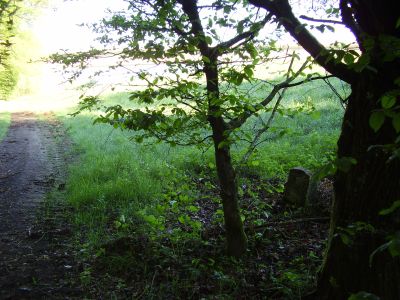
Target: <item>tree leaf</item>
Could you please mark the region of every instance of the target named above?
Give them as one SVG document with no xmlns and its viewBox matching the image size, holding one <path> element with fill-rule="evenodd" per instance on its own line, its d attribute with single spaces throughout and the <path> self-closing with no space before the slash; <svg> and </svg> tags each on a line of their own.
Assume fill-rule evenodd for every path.
<svg viewBox="0 0 400 300">
<path fill-rule="evenodd" d="M 366 67 L 368 66 L 370 62 L 370 58 L 368 54 L 364 54 L 360 56 L 357 62 L 353 65 L 355 70 L 355 71 L 360 72 Z"/>
<path fill-rule="evenodd" d="M 383 111 L 376 111 L 372 113 L 369 119 L 369 124 L 372 129 L 376 132 L 381 128 L 385 120 L 385 115 Z"/>
<path fill-rule="evenodd" d="M 244 30 L 244 20 L 243 20 L 239 22 L 238 21 L 237 28 L 237 32 L 238 34 L 242 34 Z"/>
<path fill-rule="evenodd" d="M 396 102 L 396 98 L 394 96 L 390 95 L 385 95 L 380 99 L 381 101 L 382 106 L 384 109 L 388 109 L 394 106 Z"/>
<path fill-rule="evenodd" d="M 193 205 L 188 206 L 187 208 L 189 211 L 194 213 L 199 211 L 199 208 Z"/>
<path fill-rule="evenodd" d="M 151 225 L 155 225 L 159 222 L 157 222 L 157 218 L 153 215 L 144 215 L 143 217 L 145 221 L 149 223 Z"/>
<path fill-rule="evenodd" d="M 315 180 L 319 181 L 329 175 L 334 175 L 337 169 L 337 168 L 334 162 L 328 162 L 328 163 L 324 165 L 315 172 L 314 176 Z"/>
<path fill-rule="evenodd" d="M 373 294 L 363 291 L 361 291 L 356 294 L 352 294 L 348 299 L 349 300 L 379 300 L 381 299 L 377 296 Z"/>
<path fill-rule="evenodd" d="M 211 62 L 209 58 L 205 56 L 203 56 L 202 59 L 205 63 L 210 63 Z"/>
<path fill-rule="evenodd" d="M 400 113 L 398 113 L 394 115 L 392 119 L 392 124 L 397 133 L 399 133 L 400 131 Z"/>
<path fill-rule="evenodd" d="M 353 242 L 351 236 L 346 233 L 340 233 L 340 236 L 342 243 L 346 245 L 346 246 L 350 246 Z"/>
<path fill-rule="evenodd" d="M 185 221 L 185 217 L 182 215 L 178 217 L 178 221 L 182 224 L 183 224 L 187 223 Z"/>
<path fill-rule="evenodd" d="M 400 208 L 400 200 L 396 201 L 394 201 L 392 205 L 389 208 L 381 210 L 378 214 L 384 216 L 390 214 L 396 210 L 396 209 Z"/>
<path fill-rule="evenodd" d="M 247 66 L 244 67 L 244 73 L 247 75 L 248 79 L 252 78 L 253 76 L 253 70 L 252 66 L 247 65 Z"/>
<path fill-rule="evenodd" d="M 392 257 L 395 257 L 400 256 L 400 237 L 398 232 L 397 235 L 393 236 L 389 243 L 388 249 Z"/>
<path fill-rule="evenodd" d="M 344 56 L 344 62 L 349 65 L 352 65 L 354 62 L 354 56 L 352 54 L 348 53 L 347 52 Z"/>
<path fill-rule="evenodd" d="M 350 170 L 352 166 L 357 164 L 357 160 L 351 157 L 340 157 L 342 158 L 338 158 L 335 162 L 335 164 L 338 170 L 345 172 L 347 172 Z"/>
</svg>

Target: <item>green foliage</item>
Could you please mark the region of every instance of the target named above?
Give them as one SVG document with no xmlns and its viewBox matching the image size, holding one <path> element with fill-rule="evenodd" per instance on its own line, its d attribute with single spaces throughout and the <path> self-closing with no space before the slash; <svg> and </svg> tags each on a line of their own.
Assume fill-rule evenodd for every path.
<svg viewBox="0 0 400 300">
<path fill-rule="evenodd" d="M 377 133 L 384 123 L 386 118 L 392 119 L 392 124 L 397 133 L 400 131 L 400 107 L 397 103 L 397 99 L 400 94 L 400 90 L 396 89 L 387 93 L 380 98 L 380 101 L 382 108 L 381 110 L 377 110 L 372 112 L 369 119 L 369 124 L 372 129 Z"/>
<path fill-rule="evenodd" d="M 370 293 L 363 291 L 361 292 L 356 293 L 358 294 L 353 294 L 347 299 L 350 300 L 380 300 L 380 297 L 377 296 L 371 293 Z"/>
<path fill-rule="evenodd" d="M 400 208 L 400 200 L 396 201 L 394 201 L 391 207 L 390 207 L 386 209 L 381 210 L 379 213 L 379 215 L 385 216 L 391 214 L 396 210 L 399 208 Z"/>
<path fill-rule="evenodd" d="M 0 68 L 0 99 L 8 99 L 9 97 L 12 93 L 18 81 L 18 75 L 16 71 L 13 67 L 8 64 L 6 65 L 1 65 Z"/>
<path fill-rule="evenodd" d="M 379 103 L 382 108 L 373 110 L 369 118 L 369 125 L 373 130 L 374 132 L 379 134 L 379 130 L 391 119 L 391 125 L 394 129 L 396 133 L 393 143 L 384 145 L 370 145 L 371 148 L 377 147 L 382 148 L 392 153 L 392 154 L 388 161 L 392 161 L 394 159 L 399 157 L 400 149 L 399 145 L 400 135 L 400 109 L 399 100 L 400 92 L 399 88 L 400 84 L 397 77 L 393 81 L 393 86 L 380 96 Z M 400 57 L 400 39 L 397 37 L 389 35 L 381 35 L 376 40 L 371 37 L 366 37 L 363 43 L 366 48 L 358 63 L 363 59 L 363 67 L 358 69 L 355 63 L 355 70 L 361 72 L 365 67 L 372 71 L 376 72 L 370 61 L 369 53 L 376 51 L 379 53 L 381 63 L 390 63 L 396 60 Z"/>
<path fill-rule="evenodd" d="M 269 295 L 273 292 L 287 299 L 295 299 L 314 280 L 315 272 L 309 268 L 319 265 L 320 257 L 313 254 L 297 257 L 290 265 L 282 264 L 277 267 L 276 272 L 269 274 L 270 267 L 252 258 L 246 258 L 240 262 L 233 261 L 221 253 L 221 225 L 223 213 L 219 198 L 212 151 L 208 150 L 200 156 L 196 147 L 173 147 L 153 141 L 139 144 L 132 142 L 138 134 L 111 128 L 103 123 L 92 126 L 93 114 L 83 113 L 79 117 L 63 119 L 76 146 L 75 151 L 80 159 L 70 170 L 70 177 L 67 183 L 68 200 L 74 205 L 74 217 L 79 241 L 86 241 L 80 247 L 82 256 L 97 258 L 91 267 L 83 271 L 80 280 L 87 286 L 93 286 L 98 279 L 95 274 L 101 272 L 101 277 L 115 276 L 112 281 L 120 281 L 121 288 L 131 285 L 132 279 L 147 296 L 154 296 L 174 294 L 184 298 L 193 295 L 216 295 L 222 297 L 234 297 L 246 291 L 255 291 Z M 269 143 L 262 143 L 250 159 L 252 163 L 240 168 L 239 190 L 242 200 L 241 212 L 246 228 L 250 229 L 262 225 L 270 218 L 277 217 L 266 197 L 280 192 L 289 168 L 300 165 L 316 170 L 327 161 L 327 155 L 334 151 L 343 110 L 324 87 L 315 83 L 310 87 L 301 87 L 289 93 L 282 105 L 289 109 L 293 106 L 298 107 L 299 95 L 311 97 L 312 105 L 320 114 L 320 118 L 314 120 L 308 109 L 291 117 L 277 116 L 276 125 L 289 127 L 292 132 L 280 137 L 273 132 L 265 133 L 271 137 Z M 287 239 L 283 237 L 263 237 L 263 232 L 249 232 L 250 246 L 273 244 L 280 247 Z M 119 102 L 133 110 L 142 107 L 129 101 L 129 94 L 112 94 L 97 105 L 114 105 Z M 234 160 L 240 160 L 242 152 L 246 150 L 246 143 L 238 143 Z M 250 286 L 247 282 L 257 282 L 256 286 Z M 262 250 L 266 255 L 271 251 Z M 250 119 L 249 128 L 253 126 Z"/>
<path fill-rule="evenodd" d="M 141 1 L 129 2 L 128 10 L 116 13 L 94 26 L 94 30 L 101 35 L 99 41 L 104 45 L 104 49 L 91 49 L 85 52 L 52 55 L 49 60 L 53 62 L 62 63 L 66 69 L 76 67 L 70 78 L 75 79 L 85 69 L 92 59 L 107 55 L 114 55 L 117 62 L 108 68 L 113 70 L 123 66 L 127 59 L 162 65 L 163 73 L 155 73 L 139 65 L 135 70 L 131 70 L 132 77 L 143 84 L 145 88 L 132 91 L 129 97 L 131 101 L 145 106 L 138 108 L 126 108 L 118 104 L 106 107 L 94 123 L 110 124 L 115 128 L 132 130 L 136 132 L 134 139 L 139 143 L 149 139 L 167 143 L 171 146 L 184 145 L 198 145 L 203 151 L 214 144 L 215 157 L 223 202 L 228 241 L 228 252 L 237 257 L 244 254 L 247 242 L 238 209 L 225 210 L 227 203 L 237 207 L 236 183 L 233 166 L 230 159 L 231 147 L 243 140 L 247 140 L 250 146 L 241 160 L 246 162 L 259 143 L 259 139 L 269 130 L 281 137 L 288 131 L 284 128 L 274 128 L 271 123 L 277 113 L 290 116 L 305 112 L 310 114 L 314 120 L 319 117 L 310 101 L 291 108 L 282 107 L 281 103 L 287 89 L 322 77 L 315 73 L 306 74 L 305 69 L 312 69 L 312 61 L 308 58 L 298 66 L 294 63 L 301 58 L 294 50 L 283 78 L 277 82 L 266 82 L 255 77 L 255 67 L 260 64 L 265 65 L 273 61 L 273 54 L 279 50 L 272 39 L 266 47 L 264 42 L 257 39 L 260 32 L 271 19 L 270 15 L 251 8 L 246 1 L 218 1 L 205 8 L 196 1 L 169 1 L 155 2 Z M 80 109 L 75 114 L 98 107 L 98 97 L 88 96 L 82 98 Z M 200 224 L 192 221 L 188 215 L 183 213 L 178 219 L 181 224 L 200 230 Z M 254 123 L 253 118 L 258 118 L 261 124 L 256 124 L 251 132 L 242 128 Z M 254 90 L 265 91 L 259 96 L 255 95 Z M 147 221 L 156 222 L 150 213 Z M 225 32 L 234 30 L 227 38 Z M 230 7 L 221 11 L 224 6 Z"/>
<path fill-rule="evenodd" d="M 18 83 L 21 77 L 32 75 L 28 73 L 27 61 L 32 58 L 35 53 L 37 48 L 33 41 L 32 34 L 26 27 L 20 25 L 31 22 L 33 18 L 41 8 L 41 6 L 47 0 L 29 0 L 25 1 L 19 0 L 1 0 L 0 3 L 0 99 L 8 99 L 17 87 L 20 93 L 27 92 L 28 87 L 23 82 L 19 87 Z M 29 81 L 26 77 L 24 80 Z"/>
<path fill-rule="evenodd" d="M 112 224 L 117 233 L 123 233 L 120 229 L 127 229 L 144 219 L 143 209 L 147 208 L 148 214 L 158 216 L 156 205 L 162 196 L 163 187 L 169 184 L 167 173 L 170 168 L 169 164 L 171 160 L 181 161 L 182 166 L 195 157 L 187 150 L 174 151 L 174 155 L 169 156 L 168 145 L 156 145 L 142 146 L 130 141 L 130 137 L 118 131 L 103 125 L 97 125 L 93 127 L 89 117 L 80 116 L 73 119 L 64 119 L 66 126 L 70 127 L 70 132 L 74 141 L 79 147 L 75 151 L 83 152 L 80 163 L 70 169 L 71 179 L 68 185 L 69 201 L 78 209 L 77 220 L 78 224 L 84 224 L 90 228 L 90 238 L 94 244 L 100 241 L 107 228 L 108 221 Z M 144 221 L 151 221 L 151 216 Z"/>
<path fill-rule="evenodd" d="M 111 123 L 115 128 L 130 129 L 140 132 L 136 139 L 139 143 L 148 138 L 166 142 L 173 146 L 178 145 L 200 145 L 206 148 L 211 144 L 207 141 L 211 136 L 208 120 L 211 115 L 223 118 L 226 123 L 225 141 L 219 143 L 221 147 L 228 147 L 242 138 L 233 132 L 243 125 L 251 115 L 257 116 L 273 111 L 266 105 L 271 104 L 277 94 L 299 76 L 303 76 L 305 68 L 309 66 L 307 62 L 297 71 L 293 70 L 292 63 L 300 57 L 294 53 L 292 62 L 287 70 L 286 79 L 279 83 L 272 83 L 275 87 L 271 90 L 270 83 L 263 83 L 255 78 L 254 70 L 258 66 L 271 62 L 275 53 L 279 50 L 274 41 L 258 40 L 257 36 L 269 18 L 250 8 L 244 0 L 233 3 L 226 1 L 218 1 L 206 8 L 192 7 L 198 12 L 203 32 L 189 30 L 192 26 L 191 21 L 181 5 L 172 1 L 162 2 L 155 2 L 151 5 L 146 1 L 136 1 L 135 3 L 129 2 L 129 11 L 116 13 L 92 28 L 101 36 L 99 39 L 105 48 L 70 54 L 55 54 L 50 57 L 50 61 L 63 64 L 66 69 L 72 72 L 71 79 L 76 78 L 91 60 L 111 54 L 109 49 L 115 47 L 122 50 L 112 54 L 120 60 L 109 68 L 113 70 L 124 66 L 125 58 L 163 65 L 162 74 L 157 74 L 139 66 L 135 70 L 131 70 L 131 80 L 144 85 L 144 89 L 131 92 L 130 100 L 138 104 L 138 108 L 134 109 L 118 104 L 107 107 L 96 122 Z M 206 88 L 204 67 L 219 62 L 217 77 L 221 84 L 215 99 L 210 99 L 210 91 Z M 90 96 L 82 99 L 80 111 L 96 107 L 97 98 Z M 236 34 L 230 32 L 231 39 L 226 39 L 225 31 L 236 29 Z M 276 107 L 281 114 L 287 112 L 276 103 Z M 208 54 L 204 53 L 206 46 L 212 52 Z M 309 74 L 306 80 L 311 80 L 313 74 Z M 244 17 L 240 20 L 238 12 Z M 242 62 L 237 65 L 236 60 Z"/>
<path fill-rule="evenodd" d="M 357 236 L 366 232 L 375 232 L 376 230 L 371 224 L 363 222 L 357 222 L 350 224 L 345 228 L 339 227 L 337 229 L 338 233 L 344 245 L 351 246 L 353 243 L 353 241 Z"/>
<path fill-rule="evenodd" d="M 13 31 L 15 27 L 15 18 L 16 14 L 19 9 L 20 5 L 22 2 L 21 0 L 17 1 L 11 0 L 1 0 L 0 3 L 0 65 L 3 65 L 5 60 L 8 56 L 10 52 L 10 48 L 11 44 L 10 39 L 13 35 Z"/>
<path fill-rule="evenodd" d="M 7 132 L 10 122 L 10 114 L 8 113 L 0 113 L 0 141 L 3 139 Z"/>
<path fill-rule="evenodd" d="M 86 145 L 82 163 L 71 169 L 72 178 L 68 186 L 69 198 L 78 211 L 76 223 L 88 229 L 90 243 L 98 255 L 99 263 L 103 269 L 118 273 L 129 273 L 130 278 L 147 282 L 145 292 L 152 296 L 175 294 L 178 290 L 183 298 L 205 293 L 193 289 L 196 281 L 211 286 L 211 292 L 223 297 L 236 296 L 250 284 L 239 275 L 245 268 L 244 262 L 237 262 L 217 252 L 221 243 L 221 223 L 224 210 L 220 203 L 215 172 L 217 163 L 213 161 L 209 138 L 213 137 L 216 151 L 234 149 L 233 158 L 244 178 L 239 179 L 242 210 L 241 219 L 250 229 L 263 224 L 271 212 L 271 208 L 261 196 L 264 192 L 273 194 L 282 191 L 282 180 L 290 167 L 300 165 L 317 169 L 327 161 L 326 154 L 333 151 L 337 137 L 337 129 L 333 124 L 340 121 L 342 112 L 340 108 L 330 115 L 329 94 L 318 102 L 309 97 L 292 94 L 288 89 L 305 82 L 312 84 L 317 74 L 304 72 L 312 65 L 308 59 L 299 67 L 295 63 L 300 57 L 294 52 L 285 74 L 280 80 L 268 81 L 255 77 L 257 65 L 269 63 L 278 49 L 272 40 L 267 47 L 260 46 L 257 35 L 269 18 L 255 11 L 247 10 L 246 1 L 217 1 L 210 7 L 185 7 L 187 1 L 130 1 L 129 10 L 115 14 L 93 28 L 102 35 L 103 49 L 93 49 L 87 52 L 63 55 L 52 55 L 50 61 L 64 63 L 66 70 L 77 65 L 79 69 L 70 76 L 72 80 L 89 64 L 91 59 L 112 54 L 118 61 L 111 69 L 121 67 L 127 58 L 163 65 L 162 74 L 143 69 L 139 65 L 131 72 L 134 83 L 144 85 L 143 89 L 131 91 L 128 96 L 131 103 L 104 103 L 96 96 L 82 97 L 79 113 L 84 114 L 89 110 L 102 111 L 94 120 L 96 129 L 75 142 Z M 303 257 L 301 270 L 289 269 L 275 277 L 274 286 L 289 283 L 288 294 L 294 289 L 300 290 L 310 278 L 303 280 L 300 274 L 306 270 Z M 78 117 L 71 121 L 71 135 L 78 135 L 81 129 L 90 125 L 76 124 Z M 109 139 L 102 147 L 98 142 L 104 140 L 105 124 L 111 125 Z M 260 233 L 254 233 L 249 242 L 256 244 L 264 242 Z M 255 277 L 259 290 L 267 290 L 266 284 Z M 269 181 L 255 187 L 252 177 Z M 203 152 L 203 156 L 198 155 L 193 145 L 199 145 Z M 228 38 L 221 33 L 233 30 L 233 37 Z M 161 276 L 158 285 L 153 285 L 154 278 Z M 175 147 L 173 153 L 167 156 L 170 147 Z M 186 163 L 176 161 L 186 156 Z M 138 143 L 127 144 L 127 138 Z M 259 145 L 248 151 L 249 145 Z M 179 145 L 191 146 L 184 150 Z M 205 229 L 205 223 L 214 227 Z M 138 243 L 142 236 L 145 243 Z M 238 14 L 243 9 L 247 14 Z M 171 269 L 174 274 L 164 272 Z M 156 273 L 147 271 L 157 269 Z M 247 155 L 249 160 L 241 158 Z"/>
<path fill-rule="evenodd" d="M 375 255 L 379 252 L 386 250 L 388 250 L 391 256 L 394 257 L 400 256 L 400 231 L 395 231 L 393 232 L 388 232 L 387 234 L 387 238 L 388 242 L 385 243 L 376 249 L 370 256 L 370 264 L 372 264 L 372 261 Z M 398 211 L 397 211 L 400 207 L 400 200 L 396 200 L 398 201 L 394 201 L 392 205 L 388 208 L 384 209 L 379 212 L 379 215 L 388 218 L 392 217 L 393 218 L 397 218 L 398 216 Z"/>
<path fill-rule="evenodd" d="M 0 99 L 6 99 L 11 93 L 16 84 L 17 78 L 15 71 L 12 67 L 9 62 L 9 58 L 11 51 L 12 43 L 11 45 L 11 40 L 15 33 L 15 17 L 22 1 L 1 0 L 0 3 Z"/>
<path fill-rule="evenodd" d="M 383 111 L 377 111 L 372 113 L 369 119 L 369 124 L 372 129 L 376 132 L 381 128 L 385 120 L 385 115 Z"/>
</svg>

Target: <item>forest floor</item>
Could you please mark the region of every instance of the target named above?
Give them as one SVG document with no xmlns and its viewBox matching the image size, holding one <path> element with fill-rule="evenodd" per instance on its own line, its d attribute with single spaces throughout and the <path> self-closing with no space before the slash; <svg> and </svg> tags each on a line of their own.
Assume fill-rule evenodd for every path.
<svg viewBox="0 0 400 300">
<path fill-rule="evenodd" d="M 38 299 L 42 298 L 63 299 L 70 299 L 82 293 L 78 287 L 74 287 L 70 280 L 77 267 L 73 259 L 73 249 L 70 242 L 72 232 L 69 225 L 62 216 L 66 206 L 46 208 L 44 199 L 49 192 L 58 189 L 61 193 L 65 186 L 65 168 L 68 158 L 65 150 L 69 146 L 62 125 L 58 123 L 52 114 L 36 115 L 32 113 L 19 112 L 12 114 L 10 127 L 6 136 L 0 144 L 0 276 L 0 299 Z"/>
</svg>

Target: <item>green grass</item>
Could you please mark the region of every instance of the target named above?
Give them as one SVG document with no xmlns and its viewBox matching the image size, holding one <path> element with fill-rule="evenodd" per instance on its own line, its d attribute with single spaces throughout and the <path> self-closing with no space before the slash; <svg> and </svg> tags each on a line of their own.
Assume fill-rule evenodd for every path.
<svg viewBox="0 0 400 300">
<path fill-rule="evenodd" d="M 199 205 L 199 199 L 218 199 L 215 184 L 215 171 L 212 148 L 204 153 L 194 147 L 173 147 L 160 143 L 149 145 L 135 143 L 131 139 L 136 133 L 118 130 L 103 124 L 92 125 L 95 114 L 85 113 L 73 118 L 60 115 L 75 145 L 74 150 L 78 158 L 76 163 L 71 166 L 67 186 L 68 201 L 76 208 L 73 215 L 83 250 L 89 248 L 88 254 L 104 257 L 100 265 L 109 273 L 128 273 L 130 280 L 137 280 L 139 287 L 155 297 L 178 291 L 182 297 L 188 296 L 196 282 L 212 286 L 216 283 L 213 276 L 219 276 L 222 281 L 218 289 L 206 293 L 235 298 L 247 287 L 236 282 L 241 279 L 237 274 L 246 273 L 248 277 L 252 269 L 257 270 L 263 265 L 251 259 L 235 265 L 227 258 L 223 258 L 216 249 L 222 249 L 222 241 L 216 238 L 209 243 L 201 241 L 197 224 L 186 217 L 191 215 L 194 206 Z M 257 208 L 246 212 L 246 221 L 268 212 L 265 200 L 256 195 L 267 182 L 273 182 L 281 187 L 291 167 L 300 166 L 315 170 L 327 163 L 334 153 L 344 111 L 327 86 L 316 81 L 307 86 L 301 86 L 289 91 L 282 105 L 289 110 L 307 103 L 305 111 L 289 115 L 277 115 L 271 129 L 262 136 L 268 140 L 259 146 L 257 150 L 251 157 L 247 166 L 238 166 L 239 180 L 252 188 L 241 191 L 247 198 L 251 193 L 251 205 L 258 203 Z M 286 288 L 285 295 L 298 294 L 300 289 L 313 280 L 314 272 L 307 267 L 309 258 L 305 252 L 305 262 L 300 269 L 295 263 L 279 266 L 272 279 L 264 285 L 257 287 L 258 291 Z M 134 107 L 126 93 L 110 95 L 105 100 L 105 104 L 112 105 L 117 103 Z M 241 141 L 231 148 L 235 164 L 240 161 L 247 145 Z M 165 280 L 156 278 L 158 288 L 153 287 L 155 273 L 151 268 L 171 268 L 172 275 L 163 274 Z M 127 246 L 125 241 L 117 242 L 121 237 L 129 237 L 136 246 Z M 245 124 L 245 130 L 253 130 L 254 119 Z M 256 236 L 249 236 L 251 247 L 258 244 Z M 91 275 L 91 268 L 81 274 L 86 281 Z M 204 261 L 201 253 L 220 262 Z M 116 250 L 122 254 L 111 256 L 103 254 Z M 284 129 L 288 132 L 277 138 L 277 132 Z M 145 249 L 136 249 L 142 243 L 148 243 Z M 312 264 L 316 268 L 319 262 L 315 258 Z M 341 87 L 339 82 L 335 82 L 335 86 Z M 182 226 L 191 230 L 182 230 Z"/>
<path fill-rule="evenodd" d="M 289 168 L 300 165 L 314 170 L 323 165 L 335 149 L 344 110 L 338 99 L 323 81 L 314 81 L 307 84 L 288 89 L 282 102 L 284 116 L 277 113 L 270 128 L 259 140 L 267 140 L 259 146 L 256 153 L 250 157 L 250 164 L 257 165 L 255 172 L 264 177 L 279 178 L 284 179 Z M 106 105 L 120 104 L 124 107 L 143 107 L 143 104 L 135 104 L 128 100 L 129 93 L 121 93 L 108 96 L 105 101 Z M 240 162 L 243 155 L 249 145 L 238 141 L 232 148 L 232 153 L 235 163 Z M 254 90 L 251 95 L 256 99 L 263 99 L 271 87 L 265 84 L 260 84 L 259 88 Z M 348 87 L 337 79 L 329 79 L 344 99 L 349 92 Z M 259 121 L 253 117 L 242 127 L 244 132 L 253 132 L 253 125 Z M 207 164 L 213 160 L 213 151 L 208 151 L 200 161 Z M 197 156 L 198 150 L 193 148 L 186 153 L 191 153 L 193 157 Z M 240 86 L 245 90 L 251 86 L 248 82 Z M 266 121 L 270 113 L 261 114 Z M 278 133 L 284 130 L 286 132 L 281 138 Z M 304 112 L 295 113 L 301 106 Z M 170 152 L 180 151 L 175 149 Z M 190 166 L 195 162 L 191 161 Z"/>
<path fill-rule="evenodd" d="M 194 153 L 189 149 L 175 149 L 171 150 L 169 146 L 160 144 L 144 146 L 130 141 L 129 134 L 113 128 L 107 125 L 92 125 L 91 115 L 81 116 L 73 118 L 62 118 L 76 146 L 75 150 L 79 156 L 79 162 L 71 167 L 68 184 L 68 198 L 71 204 L 78 208 L 76 218 L 77 223 L 88 228 L 90 235 L 89 241 L 94 244 L 104 241 L 104 235 L 109 228 L 109 225 L 123 217 L 127 222 L 133 223 L 137 222 L 137 212 L 146 207 L 151 210 L 157 204 L 164 187 L 169 184 L 170 174 L 174 169 L 186 165 L 194 160 Z"/>
<path fill-rule="evenodd" d="M 261 137 L 260 141 L 265 140 L 249 160 L 249 165 L 255 165 L 254 171 L 263 177 L 285 179 L 290 168 L 297 166 L 302 166 L 314 171 L 326 163 L 331 157 L 335 150 L 344 111 L 338 99 L 326 85 L 318 80 L 308 84 L 289 89 L 286 93 L 284 99 L 281 103 L 284 114 L 276 114 L 269 130 Z M 234 156 L 238 162 L 245 151 L 248 144 L 240 143 L 235 149 Z M 254 117 L 244 125 L 244 131 L 254 131 L 253 126 L 258 120 Z M 339 81 L 335 79 L 334 84 L 341 92 L 345 96 L 348 91 Z M 268 119 L 270 113 L 263 114 L 264 120 Z M 303 111 L 295 111 L 301 107 Z M 281 137 L 280 132 L 285 132 Z"/>
<path fill-rule="evenodd" d="M 11 117 L 10 113 L 0 113 L 0 141 L 4 138 L 8 130 L 9 124 L 10 126 Z"/>
<path fill-rule="evenodd" d="M 213 149 L 203 153 L 195 147 L 173 147 L 163 144 L 145 145 L 136 143 L 129 139 L 135 134 L 121 131 L 108 125 L 101 124 L 91 125 L 94 115 L 86 113 L 74 118 L 64 117 L 63 120 L 80 154 L 80 161 L 71 168 L 68 186 L 69 201 L 78 208 L 77 223 L 89 228 L 92 243 L 96 244 L 101 241 L 109 226 L 122 216 L 130 222 L 137 222 L 137 212 L 144 209 L 151 210 L 157 205 L 162 193 L 171 183 L 172 176 L 184 176 L 213 166 Z M 298 113 L 291 116 L 277 115 L 270 130 L 262 137 L 269 140 L 260 145 L 250 159 L 246 172 L 255 173 L 262 178 L 284 180 L 289 169 L 296 166 L 301 166 L 314 170 L 324 165 L 331 157 L 335 150 L 343 109 L 327 86 L 320 82 L 312 82 L 311 84 L 294 88 L 288 91 L 282 105 L 287 108 L 292 108 L 306 102 L 320 114 L 316 119 L 315 113 Z M 128 99 L 127 93 L 109 95 L 105 100 L 106 105 L 120 104 L 134 106 Z M 232 150 L 234 161 L 238 162 L 247 148 L 245 143 L 238 143 Z M 281 137 L 277 137 L 274 128 L 289 132 Z M 244 126 L 250 131 L 255 120 L 251 120 Z M 338 81 L 334 84 L 341 87 Z"/>
</svg>

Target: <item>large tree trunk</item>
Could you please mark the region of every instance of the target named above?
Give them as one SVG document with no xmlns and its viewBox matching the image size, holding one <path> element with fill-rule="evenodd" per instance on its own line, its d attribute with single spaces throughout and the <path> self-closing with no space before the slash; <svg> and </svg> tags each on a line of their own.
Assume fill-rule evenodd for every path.
<svg viewBox="0 0 400 300">
<path fill-rule="evenodd" d="M 380 211 L 391 206 L 394 201 L 400 200 L 400 158 L 396 158 L 389 162 L 390 153 L 380 146 L 393 144 L 397 135 L 388 117 L 382 128 L 376 133 L 369 127 L 369 118 L 374 110 L 382 109 L 379 98 L 386 93 L 400 88 L 393 83 L 399 76 L 400 64 L 399 45 L 400 35 L 398 2 L 394 1 L 358 0 L 340 0 L 340 9 L 343 23 L 354 33 L 365 60 L 370 64 L 360 73 L 352 64 L 346 65 L 340 60 L 329 59 L 329 53 L 300 22 L 293 14 L 289 0 L 248 0 L 252 4 L 264 8 L 273 13 L 284 27 L 315 60 L 329 72 L 351 84 L 352 90 L 344 118 L 341 135 L 338 144 L 338 158 L 353 158 L 358 161 L 348 172 L 338 171 L 335 182 L 335 196 L 328 247 L 318 284 L 317 292 L 309 298 L 318 299 L 346 299 L 353 293 L 363 291 L 376 294 L 383 300 L 400 299 L 400 259 L 391 257 L 387 250 L 378 252 L 370 259 L 375 250 L 386 242 L 389 234 L 394 233 L 400 229 L 399 215 L 379 216 Z M 400 105 L 398 96 L 396 105 Z"/>
<path fill-rule="evenodd" d="M 387 237 L 400 229 L 399 215 L 379 216 L 380 211 L 391 206 L 394 201 L 400 200 L 400 158 L 396 158 L 389 162 L 390 153 L 381 146 L 393 144 L 397 135 L 391 123 L 391 118 L 387 118 L 382 128 L 376 134 L 369 125 L 369 119 L 373 111 L 382 109 L 380 99 L 385 93 L 398 89 L 394 82 L 399 77 L 400 61 L 398 50 L 400 34 L 399 29 L 396 25 L 399 15 L 395 1 L 357 0 L 340 0 L 340 7 L 343 23 L 355 34 L 363 56 L 370 64 L 361 73 L 339 61 L 326 59 L 327 52 L 323 47 L 306 29 L 299 30 L 301 24 L 291 11 L 290 3 L 286 0 L 265 1 L 261 0 L 251 0 L 255 5 L 263 7 L 276 15 L 281 23 L 304 48 L 328 71 L 351 84 L 352 91 L 343 121 L 342 131 L 338 144 L 338 158 L 354 158 L 357 162 L 349 171 L 337 171 L 335 183 L 335 196 L 328 247 L 318 282 L 317 292 L 313 295 L 313 299 L 347 299 L 350 295 L 363 291 L 375 294 L 385 300 L 400 299 L 400 265 L 399 258 L 393 258 L 387 250 L 379 251 L 371 257 L 375 250 L 388 241 Z M 400 104 L 398 98 L 396 105 Z"/>
<path fill-rule="evenodd" d="M 400 299 L 400 266 L 399 259 L 391 257 L 387 250 L 377 252 L 372 258 L 371 255 L 377 248 L 387 242 L 387 236 L 400 228 L 400 220 L 394 216 L 379 216 L 380 211 L 391 206 L 393 202 L 400 199 L 400 158 L 388 162 L 390 154 L 381 147 L 370 147 L 374 145 L 381 145 L 392 144 L 397 136 L 389 118 L 376 134 L 369 126 L 369 117 L 374 109 L 381 109 L 379 98 L 386 92 L 393 89 L 393 75 L 399 72 L 395 68 L 391 70 L 388 64 L 376 74 L 370 72 L 364 72 L 352 86 L 352 92 L 344 118 L 341 135 L 338 144 L 338 158 L 351 157 L 356 159 L 357 163 L 348 172 L 338 171 L 335 182 L 335 198 L 332 216 L 329 242 L 324 264 L 321 271 L 316 294 L 313 299 L 346 299 L 353 293 L 364 291 L 375 294 L 385 300 Z M 365 228 L 366 223 L 371 225 L 375 228 L 370 230 Z M 346 236 L 351 238 L 346 241 Z"/>
</svg>

